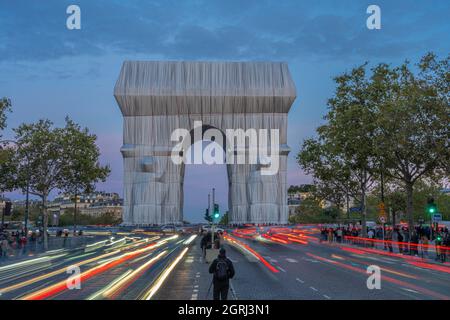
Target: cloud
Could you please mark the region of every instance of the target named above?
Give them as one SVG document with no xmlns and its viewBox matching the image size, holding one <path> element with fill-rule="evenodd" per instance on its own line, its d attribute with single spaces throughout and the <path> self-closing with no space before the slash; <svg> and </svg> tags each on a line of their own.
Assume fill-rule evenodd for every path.
<svg viewBox="0 0 450 320">
<path fill-rule="evenodd" d="M 448 37 L 449 26 L 445 23 L 443 12 L 448 12 L 450 4 L 443 1 L 432 7 L 424 3 L 411 5 L 409 1 L 381 2 L 383 27 L 381 31 L 370 31 L 365 28 L 366 4 L 360 2 L 343 5 L 332 1 L 312 1 L 308 2 L 288 1 L 163 1 L 159 2 L 139 1 L 77 1 L 82 13 L 82 30 L 68 31 L 65 26 L 67 15 L 64 11 L 72 1 L 53 0 L 43 2 L 18 0 L 0 4 L 0 61 L 45 61 L 80 55 L 97 56 L 114 53 L 159 55 L 171 59 L 272 59 L 281 60 L 301 58 L 342 59 L 351 56 L 359 56 L 368 59 L 375 56 L 396 56 L 427 45 L 449 47 L 441 37 Z M 414 35 L 410 34 L 411 29 L 415 31 Z M 426 14 L 420 13 L 426 8 Z"/>
</svg>

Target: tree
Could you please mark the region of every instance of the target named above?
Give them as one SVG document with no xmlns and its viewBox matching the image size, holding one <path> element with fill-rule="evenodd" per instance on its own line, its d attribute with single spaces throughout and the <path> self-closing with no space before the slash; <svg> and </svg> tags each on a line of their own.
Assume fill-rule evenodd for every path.
<svg viewBox="0 0 450 320">
<path fill-rule="evenodd" d="M 224 226 L 228 225 L 229 219 L 229 212 L 227 211 L 221 218 L 219 224 L 222 225 L 226 225 Z"/>
<path fill-rule="evenodd" d="M 4 146 L 0 146 L 0 191 L 3 192 L 12 190 L 14 187 L 12 177 L 14 173 L 15 169 L 13 158 L 15 151 L 10 147 L 6 144 L 2 145 Z M 7 124 L 6 122 L 7 118 L 6 113 L 11 111 L 11 103 L 10 99 L 6 98 L 2 98 L 0 101 L 0 138 L 2 135 L 2 131 L 6 128 Z"/>
<path fill-rule="evenodd" d="M 328 122 L 317 129 L 318 137 L 304 141 L 302 148 L 298 155 L 297 160 L 304 170 L 314 176 L 317 184 L 322 185 L 322 190 L 335 198 L 332 192 L 338 193 L 339 199 L 346 198 L 350 195 L 359 201 L 362 208 L 362 231 L 364 236 L 366 229 L 366 196 L 376 180 L 378 163 L 375 145 L 376 121 L 376 115 L 372 101 L 373 97 L 370 90 L 370 80 L 366 75 L 366 64 L 353 69 L 350 73 L 345 73 L 335 78 L 336 90 L 334 97 L 328 100 L 329 110 L 324 119 Z"/>
<path fill-rule="evenodd" d="M 450 82 L 449 57 L 441 61 L 437 61 L 436 56 L 431 53 L 424 56 L 417 65 L 419 71 L 416 75 L 411 69 L 409 62 L 405 62 L 401 66 L 393 68 L 385 64 L 378 65 L 373 71 L 373 96 L 378 115 L 376 121 L 378 128 L 376 139 L 379 154 L 382 159 L 388 175 L 402 183 L 406 192 L 406 212 L 410 229 L 414 226 L 413 209 L 413 195 L 415 183 L 423 177 L 430 176 L 438 177 L 444 173 L 448 174 L 448 165 L 450 161 L 450 109 L 449 98 Z"/>
<path fill-rule="evenodd" d="M 1 147 L 0 156 L 1 156 L 0 165 L 0 192 L 2 193 L 14 190 L 16 187 L 15 177 L 17 173 L 17 167 L 15 159 L 15 153 L 16 153 L 15 149 L 8 146 L 4 147 Z"/>
<path fill-rule="evenodd" d="M 32 124 L 23 124 L 14 129 L 16 141 L 21 147 L 17 149 L 16 156 L 18 166 L 17 170 L 19 173 L 24 172 L 30 167 L 29 182 L 30 193 L 40 197 L 42 201 L 44 249 L 48 249 L 47 229 L 48 223 L 47 200 L 51 191 L 64 186 L 64 153 L 66 149 L 64 145 L 63 130 L 58 128 L 52 128 L 53 123 L 48 120 L 41 120 Z M 24 189 L 26 183 L 23 176 L 19 174 L 16 180 L 20 188 Z M 27 168 L 22 160 L 27 157 Z"/>
<path fill-rule="evenodd" d="M 62 172 L 65 182 L 61 190 L 73 196 L 74 202 L 74 217 L 73 219 L 74 233 L 76 233 L 77 216 L 77 200 L 79 195 L 91 192 L 95 190 L 95 183 L 101 181 L 105 181 L 110 172 L 109 166 L 101 166 L 99 163 L 100 150 L 95 143 L 97 138 L 95 134 L 90 134 L 87 128 L 82 129 L 79 125 L 75 123 L 66 116 L 66 123 L 62 137 L 65 150 L 63 154 L 63 160 L 64 164 Z"/>
<path fill-rule="evenodd" d="M 2 131 L 6 128 L 7 124 L 6 122 L 7 118 L 6 112 L 10 112 L 11 110 L 11 100 L 5 97 L 4 97 L 0 99 L 0 131 Z M 1 134 L 0 136 L 1 138 Z"/>
<path fill-rule="evenodd" d="M 302 192 L 306 193 L 315 191 L 315 186 L 311 184 L 302 184 L 297 186 L 291 185 L 288 189 L 288 193 L 292 194 L 293 193 Z"/>
<path fill-rule="evenodd" d="M 336 207 L 321 208 L 321 200 L 311 196 L 301 201 L 300 205 L 296 209 L 295 214 L 289 217 L 289 223 L 323 223 L 336 222 L 338 217 L 340 216 L 340 210 Z"/>
</svg>

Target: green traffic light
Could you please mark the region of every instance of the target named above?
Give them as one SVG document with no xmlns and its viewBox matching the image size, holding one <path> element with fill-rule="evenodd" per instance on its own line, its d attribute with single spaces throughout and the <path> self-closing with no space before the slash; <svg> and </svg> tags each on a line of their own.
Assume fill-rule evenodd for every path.
<svg viewBox="0 0 450 320">
<path fill-rule="evenodd" d="M 214 216 L 216 219 L 219 218 L 219 213 L 215 213 Z"/>
<path fill-rule="evenodd" d="M 435 211 L 435 209 L 434 208 L 430 208 L 429 211 L 430 213 L 434 213 Z"/>
</svg>

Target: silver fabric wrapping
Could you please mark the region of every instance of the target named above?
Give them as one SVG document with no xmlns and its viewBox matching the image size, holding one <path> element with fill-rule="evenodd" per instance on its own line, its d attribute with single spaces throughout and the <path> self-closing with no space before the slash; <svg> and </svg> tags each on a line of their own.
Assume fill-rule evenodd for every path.
<svg viewBox="0 0 450 320">
<path fill-rule="evenodd" d="M 123 221 L 125 225 L 182 224 L 184 164 L 178 165 L 173 163 L 170 156 L 175 143 L 170 140 L 172 132 L 180 127 L 191 131 L 194 127 L 194 121 L 202 121 L 203 125 L 214 127 L 225 133 L 227 129 L 279 129 L 280 149 L 285 148 L 280 154 L 279 172 L 274 175 L 261 175 L 259 164 L 227 164 L 229 183 L 229 201 L 230 223 L 236 224 L 253 223 L 265 223 L 286 224 L 288 216 L 286 171 L 287 161 L 287 114 L 296 96 L 296 90 L 286 64 L 278 62 L 206 62 L 125 61 L 113 92 L 124 117 L 122 154 L 124 159 L 124 202 Z"/>
</svg>

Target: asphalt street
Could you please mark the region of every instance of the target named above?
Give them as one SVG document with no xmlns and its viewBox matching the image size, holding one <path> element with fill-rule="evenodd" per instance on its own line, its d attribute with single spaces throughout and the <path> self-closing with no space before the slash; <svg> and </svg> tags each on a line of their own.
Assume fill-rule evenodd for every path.
<svg viewBox="0 0 450 320">
<path fill-rule="evenodd" d="M 222 241 L 224 247 L 236 270 L 236 275 L 231 281 L 230 299 L 290 299 L 313 300 L 360 299 L 400 299 L 413 300 L 436 299 L 450 299 L 450 265 L 416 257 L 347 244 L 319 242 L 317 236 L 306 230 L 297 232 L 299 241 L 283 243 L 256 236 L 248 237 L 230 230 Z M 4 263 L 0 267 L 0 299 L 91 299 L 112 299 L 133 300 L 137 299 L 190 300 L 212 299 L 211 276 L 208 272 L 209 264 L 203 260 L 200 247 L 201 236 L 191 235 L 153 235 L 132 234 L 98 242 L 75 250 L 61 249 Z M 366 268 L 374 266 L 380 270 L 380 288 L 369 289 L 367 282 L 371 274 Z"/>
</svg>

